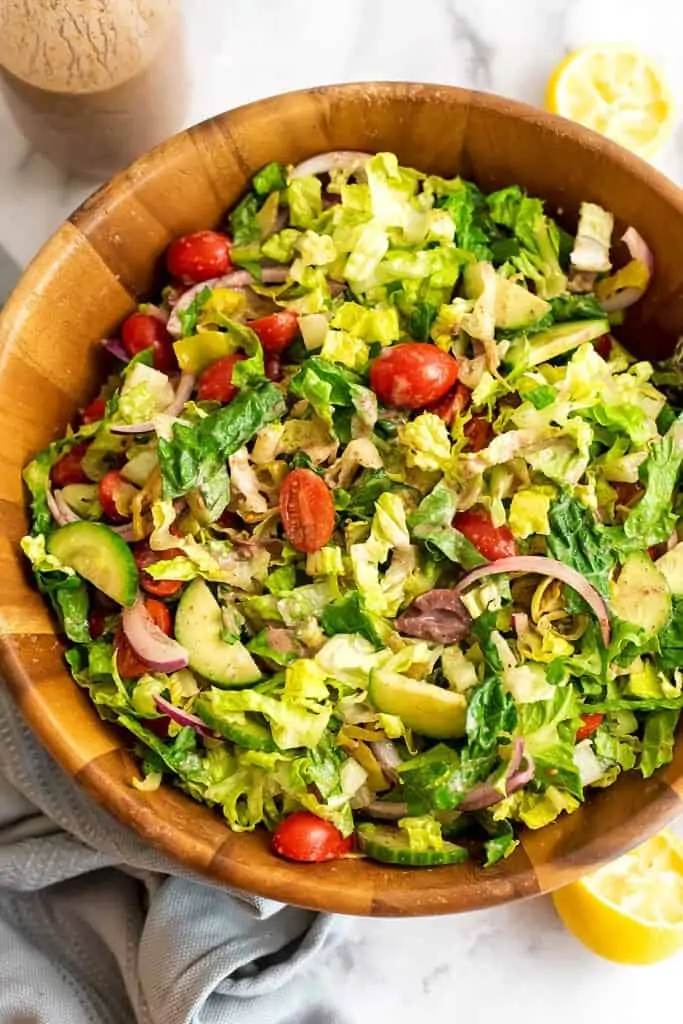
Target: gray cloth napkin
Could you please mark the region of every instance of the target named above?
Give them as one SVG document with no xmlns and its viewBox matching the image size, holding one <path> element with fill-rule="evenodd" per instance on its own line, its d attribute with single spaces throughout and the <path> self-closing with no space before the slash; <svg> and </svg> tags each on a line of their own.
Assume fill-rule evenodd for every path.
<svg viewBox="0 0 683 1024">
<path fill-rule="evenodd" d="M 41 748 L 19 716 L 4 685 L 0 681 L 0 1024 L 215 1024 L 343 1024 L 343 1019 L 318 990 L 311 967 L 339 939 L 347 919 L 309 912 L 211 885 L 147 846 L 92 801 Z"/>
</svg>

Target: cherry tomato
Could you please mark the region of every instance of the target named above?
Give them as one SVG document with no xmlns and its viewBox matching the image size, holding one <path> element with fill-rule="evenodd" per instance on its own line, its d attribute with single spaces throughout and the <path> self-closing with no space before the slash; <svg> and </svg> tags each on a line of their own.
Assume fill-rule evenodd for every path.
<svg viewBox="0 0 683 1024">
<path fill-rule="evenodd" d="M 145 608 L 148 613 L 157 627 L 168 636 L 172 634 L 173 628 L 171 612 L 166 604 L 152 597 L 145 596 L 143 599 Z"/>
<path fill-rule="evenodd" d="M 96 609 L 92 609 L 89 613 L 88 617 L 90 634 L 93 639 L 97 639 L 103 635 L 106 629 L 106 615 L 102 610 Z"/>
<path fill-rule="evenodd" d="M 156 580 L 145 571 L 149 566 L 161 560 L 169 560 L 173 558 L 183 556 L 184 552 L 180 549 L 167 549 L 163 551 L 154 551 L 146 545 L 142 545 L 134 550 L 133 554 L 140 573 L 140 586 L 148 593 L 157 597 L 173 597 L 183 588 L 183 581 L 164 579 Z"/>
<path fill-rule="evenodd" d="M 178 365 L 173 346 L 173 340 L 162 321 L 157 317 L 137 312 L 130 316 L 124 321 L 121 332 L 122 345 L 130 355 L 134 356 L 147 349 L 152 348 L 154 368 L 163 372 L 171 372 L 178 369 Z"/>
<path fill-rule="evenodd" d="M 488 514 L 483 509 L 473 509 L 456 514 L 453 521 L 453 526 L 457 529 L 479 550 L 482 555 L 490 561 L 517 555 L 517 546 L 511 532 L 507 526 L 494 527 Z"/>
<path fill-rule="evenodd" d="M 610 334 L 605 334 L 594 341 L 593 345 L 596 352 L 606 361 L 609 357 L 611 352 L 613 340 Z"/>
<path fill-rule="evenodd" d="M 198 386 L 198 399 L 205 401 L 215 401 L 224 404 L 229 403 L 237 394 L 240 389 L 231 383 L 235 364 L 245 359 L 244 354 L 235 353 L 220 358 L 210 365 L 201 375 Z"/>
<path fill-rule="evenodd" d="M 352 835 L 345 839 L 333 824 L 307 811 L 297 811 L 286 818 L 278 825 L 273 835 L 272 844 L 275 853 L 290 860 L 309 862 L 322 862 L 338 858 L 351 851 L 353 843 Z"/>
<path fill-rule="evenodd" d="M 455 359 L 432 344 L 417 342 L 406 342 L 385 349 L 372 363 L 370 369 L 370 386 L 384 406 L 413 409 L 422 408 L 433 404 L 445 395 L 455 384 L 458 376 L 458 365 Z"/>
<path fill-rule="evenodd" d="M 139 678 L 151 670 L 145 661 L 138 656 L 129 643 L 120 626 L 114 639 L 117 666 L 120 674 L 123 678 Z M 157 626 L 169 636 L 172 632 L 172 620 L 170 612 L 166 605 L 150 597 L 144 597 L 144 604 L 148 613 Z"/>
<path fill-rule="evenodd" d="M 280 512 L 286 536 L 293 547 L 302 552 L 315 552 L 324 546 L 331 538 L 335 525 L 335 514 L 332 494 L 322 479 L 310 469 L 300 468 L 290 472 L 283 483 L 280 494 Z"/>
<path fill-rule="evenodd" d="M 582 724 L 579 728 L 576 734 L 576 741 L 578 742 L 585 739 L 594 733 L 598 729 L 604 718 L 604 714 L 595 712 L 597 713 L 588 713 L 581 716 Z"/>
<path fill-rule="evenodd" d="M 266 376 L 272 381 L 277 382 L 281 381 L 283 377 L 282 368 L 282 362 L 280 356 L 276 353 L 266 353 L 264 357 L 264 367 Z"/>
<path fill-rule="evenodd" d="M 131 502 L 139 492 L 138 489 L 124 479 L 118 470 L 113 469 L 106 472 L 99 482 L 98 494 L 104 517 L 114 522 L 123 522 L 131 517 Z"/>
<path fill-rule="evenodd" d="M 159 739 L 167 739 L 169 735 L 169 726 L 171 722 L 171 719 L 167 717 L 158 717 L 160 718 L 142 719 L 140 720 L 143 725 L 156 735 Z"/>
<path fill-rule="evenodd" d="M 439 416 L 449 427 L 456 416 L 462 414 L 468 407 L 470 401 L 471 391 L 464 385 L 458 382 L 454 389 L 450 391 L 442 398 L 433 405 L 426 410 Z"/>
<path fill-rule="evenodd" d="M 466 448 L 468 451 L 477 452 L 488 446 L 494 437 L 492 425 L 483 417 L 473 416 L 464 427 L 463 430 L 468 442 Z"/>
<path fill-rule="evenodd" d="M 87 450 L 89 442 L 83 442 L 75 445 L 54 464 L 51 470 L 51 480 L 54 487 L 59 489 L 71 484 L 89 483 L 90 482 L 82 467 L 82 460 Z"/>
<path fill-rule="evenodd" d="M 102 396 L 98 396 L 89 403 L 83 410 L 80 415 L 80 423 L 87 424 L 97 422 L 103 419 L 106 409 L 106 399 Z"/>
<path fill-rule="evenodd" d="M 298 318 L 296 314 L 288 310 L 284 310 L 261 318 L 250 321 L 248 325 L 258 335 L 265 353 L 281 353 L 288 347 L 297 336 L 299 332 Z"/>
<path fill-rule="evenodd" d="M 233 268 L 230 258 L 231 241 L 226 235 L 210 230 L 204 230 L 177 239 L 168 247 L 166 258 L 167 269 L 172 276 L 189 285 L 194 284 L 229 273 Z"/>
</svg>

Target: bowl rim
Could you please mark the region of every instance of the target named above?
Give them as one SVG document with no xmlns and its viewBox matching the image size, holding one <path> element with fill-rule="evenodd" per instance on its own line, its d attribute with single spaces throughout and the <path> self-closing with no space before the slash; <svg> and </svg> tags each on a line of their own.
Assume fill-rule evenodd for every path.
<svg viewBox="0 0 683 1024">
<path fill-rule="evenodd" d="M 617 830 L 596 847 L 581 847 L 581 856 L 568 857 L 554 877 L 541 878 L 527 849 L 518 871 L 502 874 L 491 868 L 471 882 L 463 899 L 438 882 L 439 871 L 421 869 L 421 877 L 431 876 L 432 885 L 415 886 L 415 907 L 405 902 L 405 886 L 397 885 L 407 869 L 391 868 L 391 874 L 397 878 L 396 894 L 385 886 L 381 900 L 369 907 L 351 903 L 333 865 L 297 865 L 285 861 L 283 871 L 264 872 L 263 865 L 250 865 L 249 859 L 233 858 L 235 851 L 228 848 L 226 857 L 207 857 L 199 837 L 189 852 L 178 855 L 179 841 L 185 834 L 150 809 L 138 807 L 115 787 L 108 786 L 105 768 L 74 773 L 75 781 L 121 822 L 182 867 L 196 871 L 202 878 L 288 903 L 314 909 L 363 916 L 427 916 L 478 909 L 547 892 L 576 879 L 631 848 L 675 819 L 683 810 L 683 771 L 670 778 L 636 814 L 638 828 Z M 235 107 L 200 121 L 158 144 L 92 192 L 74 211 L 72 218 L 104 201 L 109 190 L 124 184 L 129 175 L 144 171 L 145 165 L 162 159 L 177 138 L 236 115 L 245 116 L 286 99 L 315 95 L 344 98 L 365 89 L 371 101 L 405 98 L 408 90 L 420 103 L 436 100 L 537 123 L 541 127 L 570 138 L 574 144 L 602 151 L 611 164 L 619 164 L 629 173 L 640 178 L 683 218 L 683 192 L 658 169 L 600 134 L 532 105 L 490 92 L 434 83 L 361 80 L 282 92 Z M 17 637 L 6 631 L 0 607 L 0 667 L 17 704 L 49 753 L 64 767 L 64 748 L 47 718 L 40 714 L 39 703 L 19 699 L 31 685 L 30 666 L 15 642 Z M 55 236 L 54 232 L 30 261 L 3 309 L 22 299 L 22 289 L 26 276 L 35 268 Z M 245 848 L 255 849 L 254 835 L 237 835 Z M 0 339 L 6 313 L 0 311 Z M 311 885 L 306 884 L 307 873 L 311 872 Z"/>
</svg>

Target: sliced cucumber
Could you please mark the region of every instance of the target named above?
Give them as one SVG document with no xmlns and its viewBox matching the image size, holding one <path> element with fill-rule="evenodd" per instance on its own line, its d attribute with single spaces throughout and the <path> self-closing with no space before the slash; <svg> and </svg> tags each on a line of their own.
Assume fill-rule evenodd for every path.
<svg viewBox="0 0 683 1024">
<path fill-rule="evenodd" d="M 388 826 L 363 823 L 356 828 L 360 850 L 370 858 L 385 863 L 414 867 L 431 867 L 463 862 L 467 860 L 469 855 L 465 848 L 444 840 L 442 850 L 411 851 L 407 833 L 400 829 Z"/>
<path fill-rule="evenodd" d="M 209 694 L 204 693 L 199 696 L 194 705 L 194 711 L 207 725 L 221 736 L 242 747 L 249 749 L 270 752 L 277 749 L 269 729 L 252 714 L 244 712 L 235 712 L 218 715 L 215 711 Z"/>
<path fill-rule="evenodd" d="M 399 716 L 405 725 L 422 735 L 436 739 L 456 738 L 464 735 L 467 704 L 466 697 L 459 693 L 443 689 L 436 685 L 384 670 L 372 672 L 368 693 L 369 700 L 380 712 Z"/>
<path fill-rule="evenodd" d="M 68 484 L 61 491 L 62 497 L 66 503 L 76 514 L 79 518 L 92 519 L 96 520 L 101 518 L 102 512 L 99 500 L 99 489 L 97 484 Z"/>
<path fill-rule="evenodd" d="M 261 678 L 261 672 L 250 654 L 241 642 L 227 643 L 221 639 L 221 611 L 207 584 L 201 579 L 195 579 L 185 590 L 178 605 L 175 622 L 175 634 L 178 641 L 188 652 L 190 668 L 218 686 L 232 688 L 247 686 Z"/>
<path fill-rule="evenodd" d="M 50 535 L 47 541 L 47 550 L 107 596 L 123 606 L 130 607 L 134 603 L 138 588 L 138 570 L 131 550 L 125 541 L 106 525 L 100 523 L 78 522 L 63 526 Z"/>
<path fill-rule="evenodd" d="M 620 618 L 641 628 L 649 633 L 659 632 L 669 621 L 671 614 L 671 594 L 664 576 L 645 552 L 633 552 L 627 558 L 617 580 L 613 583 L 611 605 L 613 610 Z"/>
</svg>

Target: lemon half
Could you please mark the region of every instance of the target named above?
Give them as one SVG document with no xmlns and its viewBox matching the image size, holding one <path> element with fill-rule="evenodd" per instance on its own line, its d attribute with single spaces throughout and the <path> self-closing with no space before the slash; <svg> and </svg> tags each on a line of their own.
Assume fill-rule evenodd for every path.
<svg viewBox="0 0 683 1024">
<path fill-rule="evenodd" d="M 560 917 L 570 932 L 594 953 L 617 963 L 636 965 L 654 964 L 671 956 L 683 947 L 683 842 L 669 831 L 664 831 L 627 854 L 590 875 L 553 893 L 553 900 Z"/>
<path fill-rule="evenodd" d="M 650 157 L 659 151 L 671 134 L 674 120 L 674 102 L 664 76 L 654 63 L 635 49 L 619 44 L 604 44 L 581 48 L 569 54 L 557 67 L 548 81 L 545 106 L 550 110 L 596 131 L 643 157 Z"/>
</svg>

